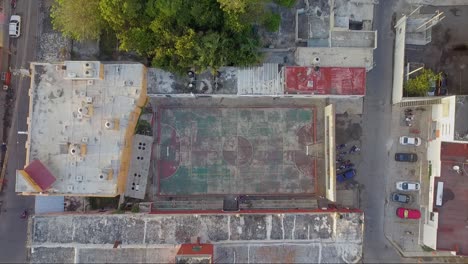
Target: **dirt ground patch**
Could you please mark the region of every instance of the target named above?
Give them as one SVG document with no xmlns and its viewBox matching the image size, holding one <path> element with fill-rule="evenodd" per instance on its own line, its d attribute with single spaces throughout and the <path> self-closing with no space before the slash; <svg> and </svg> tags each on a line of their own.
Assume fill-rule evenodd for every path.
<svg viewBox="0 0 468 264">
<path fill-rule="evenodd" d="M 421 13 L 433 13 L 437 10 L 444 12 L 445 18 L 437 25 L 433 27 L 432 34 L 432 42 L 424 46 L 406 45 L 406 61 L 424 63 L 426 67 L 438 71 L 444 71 L 448 76 L 448 93 L 457 95 L 462 94 L 468 94 L 468 88 L 464 83 L 468 82 L 468 35 L 465 31 L 468 26 L 468 6 L 435 7 L 430 6 L 421 8 Z"/>
</svg>

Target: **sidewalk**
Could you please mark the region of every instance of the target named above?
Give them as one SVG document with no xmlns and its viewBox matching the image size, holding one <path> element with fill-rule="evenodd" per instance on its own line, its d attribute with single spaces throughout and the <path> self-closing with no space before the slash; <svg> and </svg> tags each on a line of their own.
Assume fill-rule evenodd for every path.
<svg viewBox="0 0 468 264">
<path fill-rule="evenodd" d="M 1 43 L 0 44 L 0 73 L 8 71 L 9 67 L 10 54 L 9 53 L 9 45 L 10 45 L 8 33 L 8 26 L 9 16 L 11 12 L 9 1 L 4 0 L 0 0 L 0 35 L 1 33 L 0 39 Z M 14 94 L 11 86 L 9 90 L 6 91 L 0 88 L 0 111 L 1 123 L 0 130 L 0 143 L 8 141 L 7 137 L 10 124 L 12 103 L 14 102 Z M 1 151 L 0 154 L 0 166 L 1 170 L 0 179 L 0 192 L 2 188 L 4 183 L 4 173 L 6 166 L 4 166 L 4 163 L 6 152 Z"/>
</svg>

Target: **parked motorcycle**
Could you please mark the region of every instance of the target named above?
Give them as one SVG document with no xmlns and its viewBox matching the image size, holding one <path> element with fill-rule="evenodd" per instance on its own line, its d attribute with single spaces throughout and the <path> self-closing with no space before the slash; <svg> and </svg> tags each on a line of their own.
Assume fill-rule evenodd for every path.
<svg viewBox="0 0 468 264">
<path fill-rule="evenodd" d="M 360 148 L 358 146 L 354 145 L 353 145 L 349 151 L 350 155 L 352 153 L 359 152 L 360 150 Z"/>
<path fill-rule="evenodd" d="M 20 216 L 21 219 L 26 219 L 28 216 L 28 211 L 26 210 L 24 210 L 22 214 Z"/>
<path fill-rule="evenodd" d="M 335 149 L 339 150 L 344 149 L 346 146 L 346 144 L 341 144 L 335 147 L 337 148 Z"/>
</svg>

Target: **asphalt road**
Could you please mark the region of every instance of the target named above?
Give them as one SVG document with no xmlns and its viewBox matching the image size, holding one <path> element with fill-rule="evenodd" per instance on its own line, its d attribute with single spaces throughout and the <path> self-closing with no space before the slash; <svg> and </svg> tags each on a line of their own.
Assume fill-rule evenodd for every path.
<svg viewBox="0 0 468 264">
<path fill-rule="evenodd" d="M 30 78 L 26 76 L 21 76 L 17 75 L 12 78 L 11 89 L 14 89 L 16 99 L 14 109 L 12 113 L 11 127 L 8 138 L 8 163 L 6 179 L 7 183 L 0 195 L 0 199 L 2 203 L 0 215 L 0 263 L 22 263 L 26 262 L 26 254 L 27 220 L 20 219 L 21 213 L 27 208 L 31 213 L 34 208 L 34 197 L 27 197 L 17 195 L 14 190 L 16 169 L 23 168 L 25 160 L 25 147 L 26 135 L 18 135 L 18 131 L 23 131 L 27 130 L 26 118 L 28 114 L 29 102 L 28 90 L 30 85 Z M 11 11 L 22 16 L 21 35 L 18 39 L 10 39 L 10 66 L 12 70 L 22 68 L 29 69 L 29 63 L 35 59 L 36 53 L 36 39 L 38 28 L 39 1 L 34 1 L 30 0 L 26 1 L 18 0 L 16 9 Z M 6 8 L 9 9 L 9 1 L 5 1 Z M 5 32 L 8 32 L 5 26 Z"/>
<path fill-rule="evenodd" d="M 363 140 L 361 153 L 363 162 L 360 169 L 359 182 L 365 186 L 361 194 L 361 206 L 365 213 L 366 220 L 363 263 L 400 263 L 409 261 L 401 257 L 384 236 L 383 224 L 385 198 L 385 187 L 390 156 L 389 151 L 394 143 L 390 133 L 391 119 L 391 99 L 393 64 L 394 33 L 391 28 L 392 13 L 399 1 L 385 0 L 376 5 L 374 12 L 374 27 L 378 32 L 378 47 L 374 52 L 374 61 L 375 67 L 368 74 L 366 96 L 364 100 L 363 123 Z"/>
</svg>

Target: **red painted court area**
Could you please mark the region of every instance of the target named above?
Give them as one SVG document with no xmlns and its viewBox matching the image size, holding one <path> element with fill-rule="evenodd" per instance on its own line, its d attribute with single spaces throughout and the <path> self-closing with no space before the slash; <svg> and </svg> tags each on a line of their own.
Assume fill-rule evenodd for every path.
<svg viewBox="0 0 468 264">
<path fill-rule="evenodd" d="M 366 77 L 366 72 L 365 68 L 351 68 L 329 67 L 320 67 L 318 70 L 313 67 L 285 67 L 285 93 L 304 94 L 331 95 L 365 95 Z"/>
</svg>

